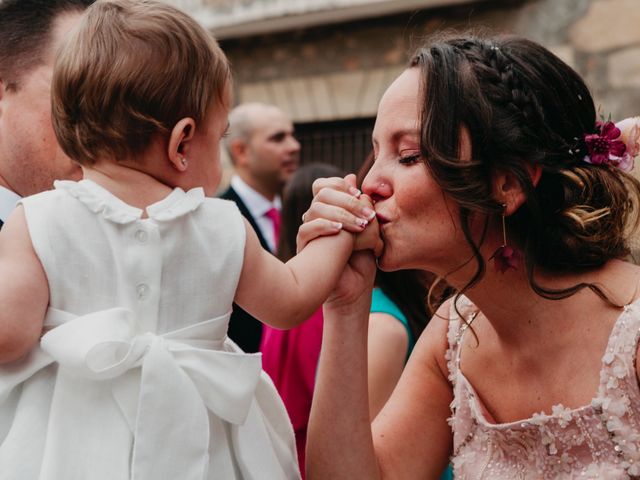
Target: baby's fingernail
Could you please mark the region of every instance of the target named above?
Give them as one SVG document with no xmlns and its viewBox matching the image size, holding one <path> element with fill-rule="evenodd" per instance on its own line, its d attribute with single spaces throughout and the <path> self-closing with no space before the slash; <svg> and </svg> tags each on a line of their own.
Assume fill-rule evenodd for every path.
<svg viewBox="0 0 640 480">
<path fill-rule="evenodd" d="M 360 197 L 361 193 L 361 191 L 354 187 L 350 186 L 348 190 L 348 192 L 352 195 L 356 197 Z"/>
<path fill-rule="evenodd" d="M 362 210 L 363 215 L 368 219 L 366 220 L 373 220 L 373 219 L 376 215 L 375 211 L 368 207 L 364 207 Z"/>
<path fill-rule="evenodd" d="M 361 227 L 366 227 L 368 224 L 369 223 L 368 220 L 364 219 L 358 218 L 356 220 L 356 224 Z"/>
<path fill-rule="evenodd" d="M 336 222 L 332 222 L 332 226 L 337 230 L 341 230 L 343 225 L 341 224 L 343 223 Z"/>
</svg>

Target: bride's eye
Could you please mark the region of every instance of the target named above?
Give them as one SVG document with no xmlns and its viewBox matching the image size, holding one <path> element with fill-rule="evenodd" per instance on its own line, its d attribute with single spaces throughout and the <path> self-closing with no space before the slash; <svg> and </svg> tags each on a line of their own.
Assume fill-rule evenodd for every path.
<svg viewBox="0 0 640 480">
<path fill-rule="evenodd" d="M 421 155 L 417 154 L 415 155 L 401 156 L 399 159 L 399 163 L 407 165 L 415 163 L 420 160 L 420 156 Z"/>
</svg>

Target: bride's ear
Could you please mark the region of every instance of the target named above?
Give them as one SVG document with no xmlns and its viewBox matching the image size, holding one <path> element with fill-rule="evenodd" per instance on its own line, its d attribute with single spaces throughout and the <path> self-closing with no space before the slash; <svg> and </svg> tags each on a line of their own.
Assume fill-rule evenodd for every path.
<svg viewBox="0 0 640 480">
<path fill-rule="evenodd" d="M 172 166 L 180 172 L 186 171 L 188 167 L 188 152 L 191 141 L 194 135 L 196 126 L 195 121 L 191 118 L 187 117 L 178 121 L 172 130 L 170 135 L 167 154 Z"/>
<path fill-rule="evenodd" d="M 509 216 L 519 209 L 522 204 L 526 201 L 526 195 L 522 186 L 519 180 L 513 173 L 505 171 L 499 171 L 494 174 L 493 181 L 493 197 L 499 203 L 505 205 L 504 216 Z M 539 183 L 543 169 L 538 165 L 527 165 L 527 169 L 532 183 L 534 187 Z"/>
</svg>

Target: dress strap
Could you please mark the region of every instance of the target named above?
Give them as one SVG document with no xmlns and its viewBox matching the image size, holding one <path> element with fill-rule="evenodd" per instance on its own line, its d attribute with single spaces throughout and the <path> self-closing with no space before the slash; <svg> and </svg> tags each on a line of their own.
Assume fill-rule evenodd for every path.
<svg viewBox="0 0 640 480">
<path fill-rule="evenodd" d="M 628 474 L 633 478 L 640 477 L 640 451 L 637 447 L 640 442 L 640 389 L 636 372 L 637 350 L 640 337 L 640 306 L 636 303 L 624 307 L 624 311 L 617 320 L 612 331 L 606 351 L 603 357 L 598 396 L 591 402 L 594 409 L 600 416 L 603 425 L 609 434 L 615 450 Z"/>
<path fill-rule="evenodd" d="M 636 371 L 636 357 L 638 345 L 640 338 L 640 304 L 632 304 L 624 307 L 624 311 L 617 320 L 612 330 L 602 362 L 602 372 L 600 386 L 600 392 L 607 391 L 607 384 L 611 383 L 613 377 L 625 385 L 640 393 Z"/>
<path fill-rule="evenodd" d="M 465 295 L 458 298 L 454 297 L 451 303 L 449 313 L 448 342 L 448 349 L 446 353 L 446 357 L 449 374 L 449 380 L 455 387 L 460 358 L 460 345 L 465 332 L 468 327 L 470 320 L 477 310 L 475 306 Z"/>
</svg>

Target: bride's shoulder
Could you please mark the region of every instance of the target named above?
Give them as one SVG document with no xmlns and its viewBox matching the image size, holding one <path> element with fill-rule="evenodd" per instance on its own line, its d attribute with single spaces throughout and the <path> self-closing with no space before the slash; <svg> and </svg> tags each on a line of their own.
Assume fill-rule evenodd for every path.
<svg viewBox="0 0 640 480">
<path fill-rule="evenodd" d="M 586 275 L 580 280 L 586 283 L 598 286 L 609 299 L 612 303 L 620 305 L 628 305 L 633 303 L 640 299 L 640 266 L 630 262 L 621 260 L 612 260 L 597 271 L 595 275 Z"/>
</svg>

